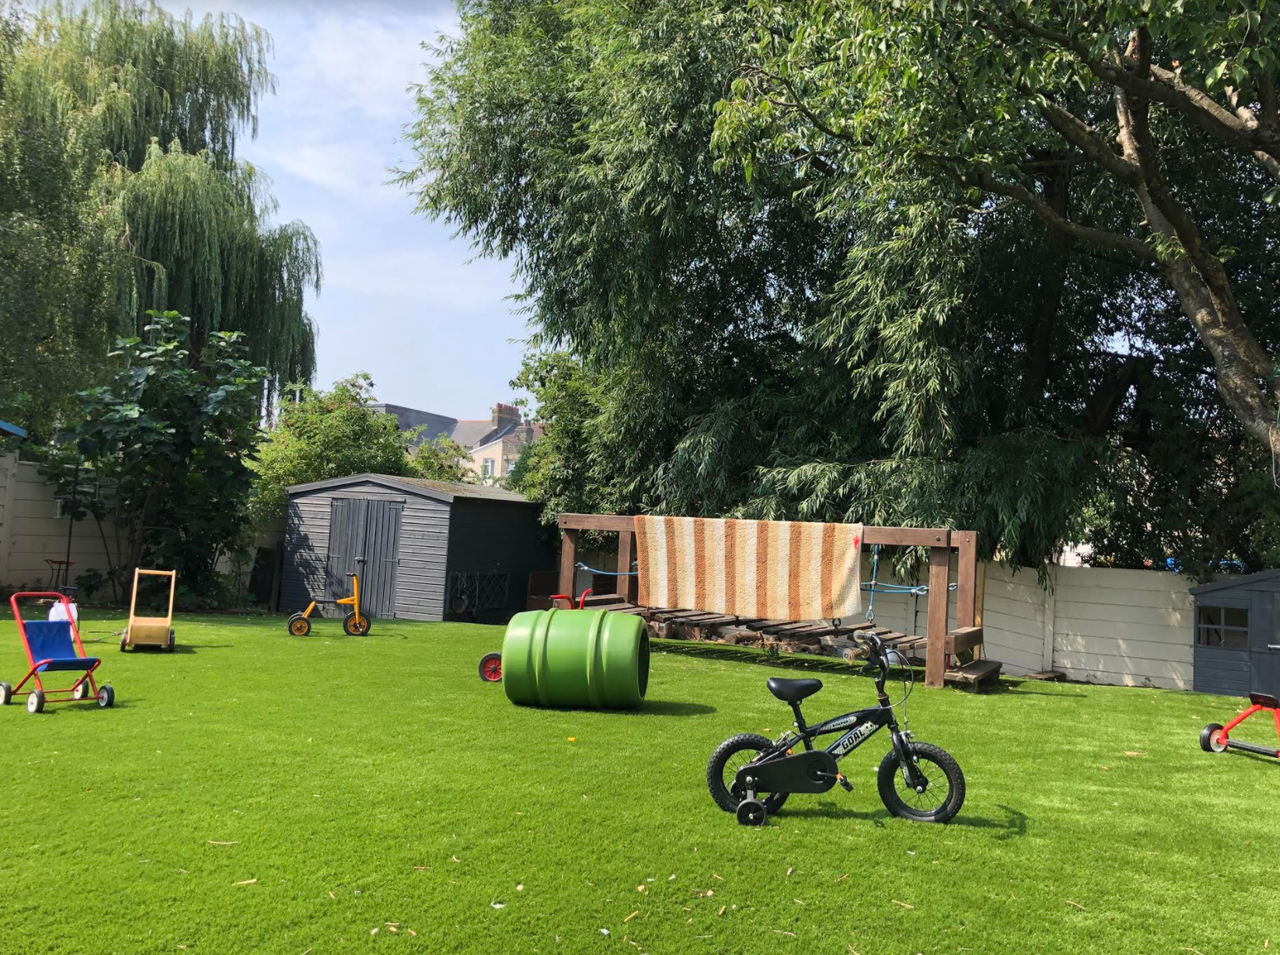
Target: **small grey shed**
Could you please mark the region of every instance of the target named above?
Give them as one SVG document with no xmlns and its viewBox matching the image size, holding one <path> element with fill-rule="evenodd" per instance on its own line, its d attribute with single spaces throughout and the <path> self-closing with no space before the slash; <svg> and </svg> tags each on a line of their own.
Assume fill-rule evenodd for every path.
<svg viewBox="0 0 1280 955">
<path fill-rule="evenodd" d="M 525 605 L 529 573 L 553 568 L 555 556 L 538 520 L 538 506 L 516 493 L 495 487 L 370 474 L 363 474 L 289 487 L 280 610 L 302 610 L 313 597 L 331 600 L 348 592 L 346 573 L 360 574 L 362 604 L 373 617 L 436 621 L 449 618 L 501 621 Z M 335 607 L 321 607 L 325 615 L 336 615 Z"/>
<path fill-rule="evenodd" d="M 1191 589 L 1195 601 L 1193 667 L 1193 687 L 1196 691 L 1234 695 L 1247 695 L 1252 692 L 1280 697 L 1280 570 L 1271 570 L 1215 582 Z"/>
</svg>

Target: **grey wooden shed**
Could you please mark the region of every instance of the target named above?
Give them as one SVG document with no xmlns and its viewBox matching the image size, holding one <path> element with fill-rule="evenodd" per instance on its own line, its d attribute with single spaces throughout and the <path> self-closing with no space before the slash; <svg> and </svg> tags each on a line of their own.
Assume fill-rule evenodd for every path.
<svg viewBox="0 0 1280 955">
<path fill-rule="evenodd" d="M 360 573 L 362 603 L 374 617 L 435 621 L 446 619 L 502 621 L 525 606 L 529 574 L 554 567 L 554 552 L 538 521 L 538 506 L 513 492 L 494 487 L 369 474 L 362 474 L 289 487 L 280 608 L 285 611 L 303 610 L 312 596 L 330 600 L 347 593 L 347 572 Z M 326 615 L 336 615 L 335 608 L 325 607 Z"/>
<path fill-rule="evenodd" d="M 1190 590 L 1194 598 L 1193 687 L 1196 691 L 1247 696 L 1251 691 L 1280 697 L 1280 569 L 1213 582 Z"/>
</svg>

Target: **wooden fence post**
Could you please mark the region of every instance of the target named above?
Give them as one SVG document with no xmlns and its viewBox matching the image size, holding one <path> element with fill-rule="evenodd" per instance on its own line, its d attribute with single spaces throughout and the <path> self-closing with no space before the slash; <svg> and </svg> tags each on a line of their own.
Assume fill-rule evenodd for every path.
<svg viewBox="0 0 1280 955">
<path fill-rule="evenodd" d="M 977 531 L 952 531 L 951 542 L 958 549 L 957 568 L 957 628 L 963 628 L 977 626 L 977 595 L 978 577 L 977 554 Z"/>
<path fill-rule="evenodd" d="M 635 603 L 638 597 L 638 578 L 633 576 L 620 576 L 628 574 L 631 569 L 634 536 L 633 532 L 623 530 L 618 532 L 617 571 L 619 575 L 616 579 L 615 593 L 628 602 Z"/>
<path fill-rule="evenodd" d="M 950 557 L 950 546 L 933 546 L 930 551 L 928 620 L 926 639 L 926 687 L 943 687 L 945 680 L 945 661 L 949 595 Z"/>
<path fill-rule="evenodd" d="M 576 595 L 575 588 L 576 567 L 577 559 L 576 555 L 578 536 L 578 529 L 562 528 L 562 545 L 560 567 L 560 592 L 570 596 L 570 605 L 572 606 Z"/>
</svg>

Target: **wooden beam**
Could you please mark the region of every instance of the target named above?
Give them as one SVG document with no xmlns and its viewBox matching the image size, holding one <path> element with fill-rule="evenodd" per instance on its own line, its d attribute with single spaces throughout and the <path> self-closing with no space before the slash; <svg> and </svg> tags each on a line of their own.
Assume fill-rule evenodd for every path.
<svg viewBox="0 0 1280 955">
<path fill-rule="evenodd" d="M 951 536 L 951 543 L 958 551 L 957 584 L 957 627 L 962 629 L 977 626 L 976 601 L 978 567 L 977 554 L 977 540 L 978 536 L 976 531 L 952 531 Z"/>
<path fill-rule="evenodd" d="M 625 531 L 634 532 L 634 518 L 630 516 L 581 514 L 573 513 L 561 513 L 558 518 L 558 525 L 561 529 L 610 531 L 619 532 Z"/>
<path fill-rule="evenodd" d="M 633 545 L 634 535 L 633 531 L 618 531 L 617 565 L 616 570 L 621 575 L 630 571 L 633 553 Z M 637 601 L 638 595 L 638 576 L 619 576 L 615 579 L 616 587 L 615 592 L 633 603 Z"/>
<path fill-rule="evenodd" d="M 570 595 L 571 599 L 576 598 L 575 587 L 578 529 L 566 528 L 562 530 L 562 538 L 559 585 L 559 592 Z"/>
<path fill-rule="evenodd" d="M 942 687 L 944 683 L 948 609 L 950 548 L 946 546 L 934 546 L 930 552 L 929 575 L 929 594 L 926 661 L 926 687 Z"/>
<path fill-rule="evenodd" d="M 950 544 L 950 530 L 937 528 L 925 529 L 920 528 L 865 526 L 863 543 L 869 545 L 946 547 Z"/>
</svg>

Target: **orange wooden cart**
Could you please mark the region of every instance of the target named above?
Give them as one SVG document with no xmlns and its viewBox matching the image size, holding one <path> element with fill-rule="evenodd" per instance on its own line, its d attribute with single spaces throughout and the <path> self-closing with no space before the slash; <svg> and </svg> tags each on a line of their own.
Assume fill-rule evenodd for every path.
<svg viewBox="0 0 1280 955">
<path fill-rule="evenodd" d="M 137 568 L 135 572 L 131 601 L 129 622 L 121 637 L 120 648 L 122 652 L 131 647 L 144 646 L 153 646 L 173 653 L 175 646 L 175 636 L 172 627 L 173 610 L 176 587 L 176 571 L 155 570 Z M 166 577 L 169 581 L 168 609 L 166 616 L 138 616 L 136 612 L 139 582 L 143 576 Z"/>
</svg>

